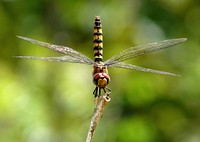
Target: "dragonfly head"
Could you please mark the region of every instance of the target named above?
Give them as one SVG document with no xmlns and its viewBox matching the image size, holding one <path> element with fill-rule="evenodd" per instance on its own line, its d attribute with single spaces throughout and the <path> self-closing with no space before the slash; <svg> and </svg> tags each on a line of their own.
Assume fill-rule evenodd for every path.
<svg viewBox="0 0 200 142">
<path fill-rule="evenodd" d="M 100 88 L 105 88 L 108 84 L 110 82 L 110 78 L 108 74 L 106 73 L 96 73 L 93 77 L 93 83 Z"/>
<path fill-rule="evenodd" d="M 110 81 L 110 78 L 108 74 L 107 66 L 106 66 L 101 62 L 99 63 L 95 63 L 93 67 L 93 83 L 100 88 L 105 88 Z"/>
</svg>

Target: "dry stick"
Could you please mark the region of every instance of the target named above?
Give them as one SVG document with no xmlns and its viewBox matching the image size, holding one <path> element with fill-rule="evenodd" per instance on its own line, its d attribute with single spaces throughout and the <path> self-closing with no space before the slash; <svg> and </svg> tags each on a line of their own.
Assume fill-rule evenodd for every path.
<svg viewBox="0 0 200 142">
<path fill-rule="evenodd" d="M 98 97 L 95 98 L 95 106 L 94 113 L 91 119 L 90 125 L 87 137 L 86 142 L 92 142 L 92 141 L 94 134 L 95 131 L 98 125 L 100 119 L 102 115 L 104 108 L 109 101 L 110 103 L 111 98 L 109 96 L 110 93 L 106 93 L 105 95 Z"/>
</svg>

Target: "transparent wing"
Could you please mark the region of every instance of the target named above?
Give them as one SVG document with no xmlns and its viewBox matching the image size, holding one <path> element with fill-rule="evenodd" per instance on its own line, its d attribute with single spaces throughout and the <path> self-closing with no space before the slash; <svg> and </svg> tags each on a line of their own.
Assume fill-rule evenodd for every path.
<svg viewBox="0 0 200 142">
<path fill-rule="evenodd" d="M 74 63 L 89 64 L 90 65 L 94 63 L 87 63 L 83 60 L 82 59 L 78 59 L 68 56 L 53 57 L 43 57 L 29 56 L 15 56 L 13 57 L 26 59 L 37 60 L 42 60 L 56 62 L 65 62 Z"/>
<path fill-rule="evenodd" d="M 57 45 L 52 44 L 44 42 L 43 42 L 29 38 L 20 36 L 16 36 L 19 38 L 38 45 L 55 51 L 66 55 L 67 56 L 57 57 L 41 57 L 25 56 L 15 56 L 18 58 L 22 58 L 38 60 L 46 60 L 50 61 L 65 62 L 81 63 L 86 64 L 93 64 L 93 61 L 89 58 L 81 53 L 71 48 Z"/>
<path fill-rule="evenodd" d="M 109 66 L 113 64 L 117 64 L 116 63 L 124 61 L 135 57 L 140 56 L 154 52 L 162 50 L 173 46 L 181 43 L 187 40 L 186 38 L 180 38 L 176 39 L 166 40 L 163 41 L 151 43 L 144 45 L 143 45 L 132 47 L 129 48 L 124 50 L 118 54 L 112 57 L 105 62 L 105 65 Z"/>
<path fill-rule="evenodd" d="M 176 76 L 181 76 L 176 74 L 163 71 L 155 70 L 141 67 L 133 65 L 123 62 L 118 62 L 109 66 L 114 67 L 116 67 L 129 69 L 134 70 L 146 72 L 149 72 L 159 74 L 167 75 Z"/>
</svg>

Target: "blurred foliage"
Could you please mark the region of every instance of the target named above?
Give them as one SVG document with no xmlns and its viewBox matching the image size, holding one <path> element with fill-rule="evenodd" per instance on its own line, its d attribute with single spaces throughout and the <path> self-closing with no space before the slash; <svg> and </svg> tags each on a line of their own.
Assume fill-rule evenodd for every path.
<svg viewBox="0 0 200 142">
<path fill-rule="evenodd" d="M 112 100 L 106 109 L 103 117 L 97 130 L 93 142 L 196 142 L 200 141 L 200 62 L 200 1 L 196 0 L 140 0 L 128 0 L 124 1 L 118 0 L 104 0 L 100 1 L 94 0 L 65 0 L 67 1 L 55 0 L 50 1 L 44 0 L 34 0 L 30 1 L 22 0 L 0 0 L 0 43 L 1 47 L 0 58 L 0 141 L 6 142 L 81 142 L 85 141 L 94 106 L 92 93 L 94 86 L 92 83 L 91 67 L 83 65 L 66 63 L 51 63 L 43 61 L 20 60 L 11 57 L 18 55 L 49 56 L 58 56 L 53 52 L 16 38 L 16 34 L 52 43 L 68 46 L 82 52 L 91 58 L 93 57 L 92 44 L 92 38 L 94 16 L 100 15 L 103 23 L 104 41 L 104 57 L 106 59 L 118 52 L 131 46 L 161 40 L 180 37 L 187 37 L 188 41 L 178 46 L 159 53 L 139 57 L 130 62 L 137 65 L 177 73 L 183 75 L 180 77 L 175 77 L 111 68 L 110 73 L 112 80 L 109 86 L 112 90 Z"/>
</svg>

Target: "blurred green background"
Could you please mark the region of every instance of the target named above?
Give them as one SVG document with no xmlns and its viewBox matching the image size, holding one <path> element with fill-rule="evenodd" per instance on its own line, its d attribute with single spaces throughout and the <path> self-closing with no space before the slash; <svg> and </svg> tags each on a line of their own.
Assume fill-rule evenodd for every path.
<svg viewBox="0 0 200 142">
<path fill-rule="evenodd" d="M 94 17 L 97 15 L 101 16 L 103 26 L 104 40 L 104 59 L 107 59 L 122 50 L 132 46 L 166 39 L 184 37 L 188 38 L 187 42 L 161 52 L 136 58 L 128 62 L 136 65 L 181 74 L 181 77 L 174 77 L 115 68 L 110 68 L 110 74 L 112 81 L 109 86 L 112 90 L 111 96 L 112 100 L 106 108 L 103 115 L 94 137 L 94 142 L 200 142 L 200 48 L 200 1 L 194 0 L 121 0 L 68 0 L 64 1 L 60 0 L 34 0 L 30 1 L 22 0 L 0 0 L 0 7 L 0 119 L 0 142 L 83 142 L 86 138 L 94 106 L 92 93 L 95 86 L 92 82 L 91 67 L 86 65 L 66 63 L 57 63 L 42 61 L 37 61 L 18 59 L 13 58 L 12 56 L 22 55 L 45 56 L 58 56 L 59 54 L 16 38 L 16 35 L 25 36 L 39 40 L 70 47 L 83 53 L 93 59 L 93 47 L 92 40 Z"/>
</svg>

